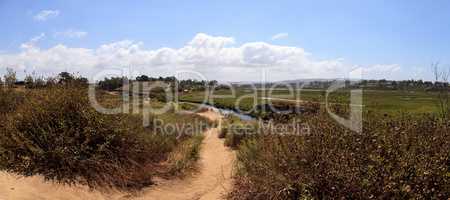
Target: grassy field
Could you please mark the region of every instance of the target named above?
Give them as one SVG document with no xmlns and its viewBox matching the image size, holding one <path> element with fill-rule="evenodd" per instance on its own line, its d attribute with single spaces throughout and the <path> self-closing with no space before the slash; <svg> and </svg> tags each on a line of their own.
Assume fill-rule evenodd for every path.
<svg viewBox="0 0 450 200">
<path fill-rule="evenodd" d="M 437 94 L 431 92 L 417 91 L 383 90 L 363 90 L 363 97 L 362 101 L 364 106 L 363 110 L 380 113 L 387 113 L 392 114 L 401 112 L 416 113 L 432 113 L 437 111 Z M 275 90 L 271 93 L 263 90 L 258 90 L 255 92 L 251 90 L 241 89 L 237 89 L 233 97 L 229 97 L 211 98 L 215 105 L 219 107 L 225 107 L 230 108 L 235 106 L 236 101 L 240 98 L 244 98 L 239 101 L 239 108 L 243 110 L 250 110 L 254 104 L 258 104 L 263 103 L 265 98 L 273 98 L 272 101 L 282 101 L 282 99 L 316 102 L 323 104 L 325 101 L 326 91 L 322 90 L 306 90 L 296 91 L 296 94 L 291 94 L 286 90 Z M 346 90 L 344 91 L 337 91 L 329 94 L 328 103 L 349 104 L 350 92 Z M 183 94 L 179 99 L 183 101 L 200 102 L 208 100 L 203 91 L 197 92 Z M 232 93 L 228 90 L 219 90 L 214 93 L 216 95 L 231 95 Z"/>
</svg>

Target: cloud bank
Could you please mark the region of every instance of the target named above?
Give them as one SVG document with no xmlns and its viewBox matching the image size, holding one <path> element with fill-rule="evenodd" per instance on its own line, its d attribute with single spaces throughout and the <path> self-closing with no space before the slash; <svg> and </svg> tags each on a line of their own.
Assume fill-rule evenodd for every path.
<svg viewBox="0 0 450 200">
<path fill-rule="evenodd" d="M 307 78 L 341 78 L 355 67 L 344 63 L 343 59 L 331 59 L 323 60 L 314 58 L 312 54 L 299 47 L 275 45 L 263 42 L 250 42 L 237 45 L 233 37 L 211 36 L 200 32 L 190 41 L 180 48 L 172 48 L 146 49 L 142 43 L 129 40 L 125 40 L 102 45 L 94 49 L 69 47 L 61 44 L 43 50 L 37 46 L 37 42 L 46 35 L 42 34 L 23 44 L 20 52 L 11 54 L 0 54 L 0 67 L 11 67 L 19 71 L 36 72 L 44 74 L 55 74 L 61 71 L 79 72 L 85 76 L 92 77 L 105 70 L 114 69 L 127 69 L 139 74 L 147 74 L 151 76 L 159 76 L 174 75 L 177 70 L 189 70 L 199 72 L 207 78 L 225 81 L 246 81 L 281 80 Z M 384 68 L 380 65 L 373 68 Z"/>
</svg>

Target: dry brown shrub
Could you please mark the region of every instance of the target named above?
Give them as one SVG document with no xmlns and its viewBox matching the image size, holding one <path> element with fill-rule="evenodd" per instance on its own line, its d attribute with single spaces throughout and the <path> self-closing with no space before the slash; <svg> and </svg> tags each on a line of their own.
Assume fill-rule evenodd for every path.
<svg viewBox="0 0 450 200">
<path fill-rule="evenodd" d="M 301 119 L 312 127 L 310 135 L 266 135 L 247 140 L 241 145 L 237 156 L 238 166 L 234 190 L 230 195 L 230 199 L 306 199 L 310 198 L 321 199 L 447 199 L 450 195 L 450 123 L 429 115 L 417 117 L 403 115 L 394 117 L 386 116 L 365 116 L 363 133 L 359 134 L 348 130 L 333 121 L 324 114 Z"/>
</svg>

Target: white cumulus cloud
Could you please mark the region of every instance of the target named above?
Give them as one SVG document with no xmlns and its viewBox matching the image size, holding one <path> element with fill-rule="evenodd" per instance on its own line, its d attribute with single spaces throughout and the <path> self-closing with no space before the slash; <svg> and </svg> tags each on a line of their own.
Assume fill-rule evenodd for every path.
<svg viewBox="0 0 450 200">
<path fill-rule="evenodd" d="M 33 20 L 40 21 L 45 21 L 51 18 L 56 17 L 60 14 L 60 11 L 58 10 L 43 10 L 39 12 L 33 17 L 35 19 Z"/>
<path fill-rule="evenodd" d="M 64 70 L 81 73 L 86 76 L 92 77 L 97 73 L 109 69 L 119 69 L 130 68 L 140 74 L 147 74 L 151 76 L 159 76 L 174 75 L 177 70 L 191 70 L 202 74 L 209 79 L 213 79 L 229 81 L 261 81 L 264 73 L 268 80 L 281 80 L 305 78 L 335 78 L 349 72 L 354 66 L 347 64 L 340 58 L 326 60 L 314 58 L 312 54 L 299 47 L 275 45 L 263 42 L 252 42 L 236 45 L 234 38 L 230 37 L 215 36 L 199 33 L 190 41 L 180 48 L 171 48 L 167 47 L 156 49 L 147 49 L 142 42 L 137 42 L 129 40 L 120 41 L 102 45 L 96 48 L 75 48 L 60 44 L 46 49 L 36 48 L 36 42 L 46 35 L 42 34 L 23 44 L 20 52 L 14 53 L 0 54 L 0 67 L 11 67 L 16 69 L 54 74 Z"/>
<path fill-rule="evenodd" d="M 188 44 L 193 47 L 198 48 L 222 48 L 228 45 L 234 44 L 235 42 L 234 38 L 230 37 L 212 36 L 202 33 L 198 33 Z"/>
</svg>

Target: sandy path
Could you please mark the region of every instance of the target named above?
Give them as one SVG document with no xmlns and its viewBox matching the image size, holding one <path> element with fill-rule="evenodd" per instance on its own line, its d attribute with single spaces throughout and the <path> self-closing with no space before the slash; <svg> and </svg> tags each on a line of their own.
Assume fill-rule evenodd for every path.
<svg viewBox="0 0 450 200">
<path fill-rule="evenodd" d="M 44 181 L 43 177 L 36 176 L 18 179 L 17 177 L 10 174 L 4 173 L 0 173 L 0 200 L 51 200 L 55 199 L 60 200 L 97 200 L 120 199 L 125 195 L 118 192 L 113 192 L 103 193 L 96 191 L 89 190 L 87 187 L 77 186 L 64 186 Z"/>
<path fill-rule="evenodd" d="M 115 191 L 102 192 L 89 190 L 88 188 L 80 186 L 62 186 L 57 184 L 46 182 L 39 176 L 18 179 L 16 177 L 6 173 L 0 173 L 0 200 L 9 200 L 13 199 L 28 200 L 45 200 L 49 199 L 68 200 L 86 200 L 121 199 L 151 200 L 182 199 L 188 200 L 195 199 L 203 199 L 207 200 L 222 199 L 223 195 L 231 188 L 231 179 L 234 156 L 233 152 L 225 147 L 222 140 L 217 137 L 219 128 L 213 128 L 207 131 L 202 146 L 199 163 L 199 172 L 192 176 L 184 179 L 164 180 L 155 180 L 157 184 L 141 191 L 139 194 L 131 195 L 122 193 Z M 199 114 L 214 120 L 221 120 L 220 114 L 210 111 Z"/>
<path fill-rule="evenodd" d="M 175 180 L 163 181 L 159 183 L 159 186 L 149 188 L 139 199 L 208 199 L 221 199 L 221 198 L 231 186 L 231 180 L 233 153 L 223 145 L 223 141 L 217 137 L 219 128 L 212 128 L 206 133 L 203 145 L 201 151 L 201 158 L 199 162 L 200 173 L 191 177 L 181 180 Z M 211 111 L 199 114 L 214 120 L 220 120 L 220 115 L 214 112 Z"/>
</svg>

